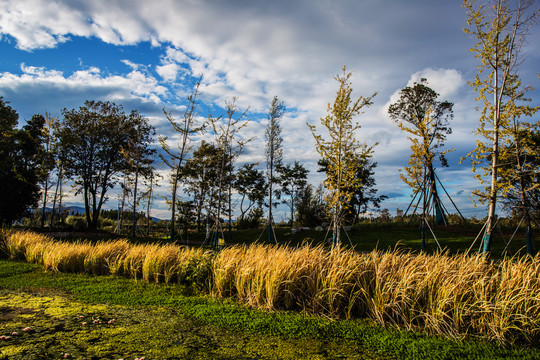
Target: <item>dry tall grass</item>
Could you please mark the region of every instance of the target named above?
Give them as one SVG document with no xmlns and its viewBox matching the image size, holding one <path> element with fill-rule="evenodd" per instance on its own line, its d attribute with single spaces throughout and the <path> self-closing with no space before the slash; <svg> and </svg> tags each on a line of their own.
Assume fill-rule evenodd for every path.
<svg viewBox="0 0 540 360">
<path fill-rule="evenodd" d="M 505 259 L 499 262 L 491 262 L 483 257 L 416 254 L 393 252 L 374 252 L 367 254 L 358 254 L 350 250 L 327 250 L 306 245 L 300 248 L 257 245 L 229 247 L 220 252 L 213 263 L 213 293 L 217 296 L 233 296 L 253 306 L 268 309 L 300 309 L 333 317 L 368 317 L 386 326 L 398 325 L 411 329 L 421 329 L 429 333 L 447 335 L 460 338 L 470 335 L 479 336 L 504 343 L 526 342 L 534 343 L 540 340 L 540 258 Z"/>
<path fill-rule="evenodd" d="M 89 242 L 58 242 L 49 237 L 31 232 L 23 232 L 5 231 L 2 235 L 4 242 L 3 246 L 9 258 L 43 264 L 46 270 L 62 272 L 84 272 L 95 275 L 103 275 L 108 274 L 126 276 L 147 281 L 170 283 L 175 281 L 189 284 L 192 279 L 205 272 L 201 267 L 206 267 L 209 272 L 210 264 L 206 259 L 210 256 L 202 249 L 195 249 L 173 245 L 131 245 L 127 240 L 103 241 L 93 244 Z"/>
<path fill-rule="evenodd" d="M 252 306 L 269 310 L 280 309 L 297 309 L 333 317 L 368 317 L 386 326 L 396 325 L 454 337 L 477 336 L 509 344 L 520 342 L 532 344 L 540 341 L 540 257 L 532 258 L 526 257 L 492 262 L 482 256 L 412 254 L 400 252 L 373 252 L 365 255 L 342 249 L 329 251 L 323 248 L 304 245 L 298 248 L 283 246 L 251 245 L 227 247 L 217 254 L 212 254 L 199 249 L 168 245 L 131 245 L 125 240 L 92 244 L 84 242 L 72 243 L 56 242 L 48 237 L 28 232 L 4 233 L 4 248 L 10 257 L 44 264 L 47 270 L 121 275 L 156 282 L 194 284 L 218 297 L 233 297 Z"/>
</svg>

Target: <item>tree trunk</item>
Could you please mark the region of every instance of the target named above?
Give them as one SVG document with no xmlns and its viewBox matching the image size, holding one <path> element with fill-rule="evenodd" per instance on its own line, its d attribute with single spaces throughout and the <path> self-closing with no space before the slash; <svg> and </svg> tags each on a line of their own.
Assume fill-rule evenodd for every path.
<svg viewBox="0 0 540 360">
<path fill-rule="evenodd" d="M 177 189 L 178 179 L 180 171 L 180 163 L 179 163 L 174 177 L 172 194 L 171 215 L 171 220 L 170 241 L 174 243 L 175 237 L 175 217 L 176 201 Z"/>
<path fill-rule="evenodd" d="M 229 221 L 228 228 L 228 240 L 229 244 L 231 242 L 232 222 L 232 183 L 229 184 L 228 198 L 229 212 L 228 217 Z M 232 155 L 231 158 L 232 160 Z"/>
<path fill-rule="evenodd" d="M 336 203 L 335 208 L 334 206 L 333 227 L 333 247 L 339 247 L 341 242 L 340 235 L 339 213 L 339 203 Z"/>
<path fill-rule="evenodd" d="M 63 190 L 63 175 L 61 175 L 60 180 L 59 191 L 58 206 L 58 210 L 59 218 L 62 225 L 64 220 L 62 214 L 62 208 Z"/>
<path fill-rule="evenodd" d="M 291 228 L 294 227 L 294 195 L 291 195 Z M 294 194 L 294 192 L 290 192 L 293 194 Z"/>
<path fill-rule="evenodd" d="M 60 171 L 59 173 L 55 190 L 55 192 L 53 200 L 53 205 L 51 215 L 50 224 L 50 228 L 53 228 L 54 224 L 54 220 L 56 208 L 56 203 L 59 189 L 60 177 Z"/>
<path fill-rule="evenodd" d="M 494 112 L 493 127 L 494 135 L 493 140 L 491 174 L 491 179 L 490 200 L 487 224 L 483 242 L 483 253 L 489 253 L 491 249 L 492 238 L 492 234 L 495 223 L 495 217 L 497 197 L 497 175 L 499 151 L 499 129 L 500 107 L 500 97 L 503 89 L 499 90 L 498 75 L 499 75 L 498 68 L 498 58 L 497 53 L 498 49 L 495 49 L 496 53 L 495 57 L 494 84 Z M 496 39 L 496 43 L 498 43 L 499 37 L 497 33 Z"/>
<path fill-rule="evenodd" d="M 132 227 L 133 225 L 132 232 L 132 238 L 134 239 L 136 238 L 137 220 L 137 214 L 136 210 L 137 198 L 138 178 L 139 173 L 138 170 L 136 172 L 134 188 L 133 203 L 133 212 Z"/>
<path fill-rule="evenodd" d="M 273 174 L 273 157 L 271 153 L 270 158 L 270 167 L 269 188 L 269 204 L 268 225 L 268 242 L 270 243 L 272 239 L 272 232 L 273 228 L 272 224 L 273 220 L 272 211 L 272 196 Z M 272 145 L 271 143 L 271 147 L 272 149 Z"/>
<path fill-rule="evenodd" d="M 520 188 L 521 205 L 524 212 L 526 228 L 526 250 L 529 255 L 534 256 L 536 255 L 536 251 L 533 240 L 531 221 L 529 209 L 529 202 L 525 190 L 525 183 L 523 177 L 523 166 L 521 162 L 521 157 L 519 135 L 516 124 L 514 118 L 514 141 L 516 145 L 515 149 Z"/>
<path fill-rule="evenodd" d="M 123 220 L 124 210 L 126 201 L 127 189 L 127 180 L 125 176 L 124 177 L 124 183 L 123 187 L 121 205 L 119 210 L 118 219 L 118 224 L 117 233 L 121 233 L 122 232 Z"/>
<path fill-rule="evenodd" d="M 84 203 L 85 209 L 85 216 L 87 224 L 87 227 L 90 227 L 91 222 L 90 207 L 90 202 L 88 190 L 89 189 L 89 185 L 85 182 L 84 187 L 84 191 L 83 189 L 84 194 L 84 198 L 85 204 Z"/>
<path fill-rule="evenodd" d="M 147 236 L 150 236 L 150 229 L 151 231 L 150 225 L 152 220 L 150 214 L 151 202 L 153 194 L 153 189 L 154 173 L 152 169 L 152 174 L 150 180 L 150 188 L 148 193 L 147 212 Z"/>
<path fill-rule="evenodd" d="M 48 174 L 46 180 L 45 178 L 44 192 L 43 197 L 43 201 L 41 217 L 41 228 L 43 229 L 45 225 L 46 217 L 46 206 L 47 202 L 48 184 Z"/>
<path fill-rule="evenodd" d="M 63 172 L 63 168 L 61 165 L 58 170 L 57 182 L 56 185 L 54 197 L 53 201 L 53 205 L 50 222 L 50 228 L 53 228 L 54 224 L 54 219 L 56 211 L 56 204 L 58 198 L 59 207 L 58 211 L 60 219 L 61 217 L 61 206 L 62 190 Z"/>
</svg>

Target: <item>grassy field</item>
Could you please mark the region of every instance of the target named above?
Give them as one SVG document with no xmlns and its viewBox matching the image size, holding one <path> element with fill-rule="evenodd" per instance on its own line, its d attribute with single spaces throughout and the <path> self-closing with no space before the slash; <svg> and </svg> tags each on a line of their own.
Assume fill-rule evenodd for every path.
<svg viewBox="0 0 540 360">
<path fill-rule="evenodd" d="M 540 351 L 536 348 L 517 346 L 506 348 L 484 341 L 457 340 L 400 330 L 391 326 L 385 329 L 369 320 L 336 320 L 294 312 L 254 310 L 226 299 L 190 295 L 193 290 L 177 284 L 156 284 L 118 277 L 44 272 L 40 265 L 4 260 L 0 260 L 0 335 L 10 339 L 0 341 L 0 359 L 121 359 L 290 359 L 494 359 L 503 358 L 540 359 Z"/>
<path fill-rule="evenodd" d="M 362 223 L 343 235 L 343 245 L 348 248 L 352 244 L 357 251 L 388 250 L 399 249 L 416 252 L 420 251 L 421 235 L 418 223 L 373 223 Z M 463 253 L 469 249 L 482 228 L 482 223 L 476 223 L 468 222 L 460 225 L 442 226 L 432 225 L 433 232 L 442 248 L 452 254 Z M 503 227 L 495 231 L 491 257 L 498 258 L 523 254 L 525 250 L 525 236 L 524 229 L 518 230 L 504 254 L 503 251 L 515 230 L 515 227 Z M 298 246 L 308 241 L 314 245 L 325 244 L 332 236 L 325 231 L 317 231 L 313 229 L 296 233 L 292 232 L 290 227 L 277 226 L 275 230 L 278 243 Z M 274 237 L 269 242 L 267 229 L 253 229 L 237 230 L 233 228 L 230 236 L 225 226 L 223 236 L 228 245 L 257 243 L 268 244 L 275 244 Z M 64 233 L 62 239 L 69 240 L 81 240 L 100 241 L 104 239 L 113 239 L 123 238 L 127 236 L 107 233 L 90 234 L 80 233 Z M 205 233 L 190 232 L 186 234 L 181 234 L 177 240 L 176 244 L 200 246 L 205 240 Z M 167 237 L 161 238 L 141 237 L 129 240 L 133 243 L 168 243 Z M 433 253 L 440 250 L 431 232 L 427 229 L 427 253 Z M 471 249 L 471 253 L 477 253 L 480 245 L 480 239 L 475 244 Z"/>
</svg>

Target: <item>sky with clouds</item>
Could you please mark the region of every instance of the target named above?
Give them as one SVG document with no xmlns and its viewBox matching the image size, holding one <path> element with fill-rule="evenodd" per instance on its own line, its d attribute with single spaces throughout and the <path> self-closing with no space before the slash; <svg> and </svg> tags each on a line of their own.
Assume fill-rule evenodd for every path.
<svg viewBox="0 0 540 360">
<path fill-rule="evenodd" d="M 260 161 L 264 167 L 264 144 L 265 114 L 272 98 L 277 96 L 286 103 L 287 111 L 281 121 L 285 162 L 301 161 L 311 172 L 310 179 L 315 186 L 322 180 L 322 175 L 316 173 L 318 156 L 306 122 L 316 125 L 335 95 L 337 83 L 334 79 L 344 65 L 353 72 L 352 85 L 356 96 L 368 96 L 376 92 L 373 105 L 356 119 L 361 124 L 358 140 L 380 144 L 375 148 L 374 159 L 378 164 L 375 176 L 379 192 L 390 197 L 381 205 L 394 213 L 396 208 L 405 209 L 410 201 L 410 189 L 400 180 L 398 170 L 407 164 L 410 142 L 387 114 L 388 105 L 397 99 L 399 90 L 424 77 L 441 98 L 454 103 L 453 133 L 448 136 L 447 147 L 457 149 L 449 155 L 449 168 L 438 169 L 438 175 L 465 216 L 485 216 L 484 207 L 474 208 L 469 195 L 477 185 L 468 161 L 459 165 L 459 159 L 473 149 L 478 117 L 474 92 L 466 83 L 474 78 L 478 62 L 469 50 L 476 42 L 462 31 L 468 16 L 460 1 L 437 0 L 381 1 L 353 0 L 334 1 L 328 0 L 231 0 L 160 0 L 154 1 L 130 0 L 86 1 L 78 0 L 1 0 L 0 5 L 0 93 L 19 113 L 22 120 L 27 120 L 34 114 L 47 112 L 60 116 L 62 109 L 78 108 L 87 99 L 112 101 L 123 106 L 126 111 L 136 109 L 148 118 L 159 134 L 172 136 L 162 108 L 180 115 L 197 79 L 202 77 L 199 115 L 221 115 L 225 103 L 235 97 L 240 110 L 247 110 L 251 121 L 245 129 L 245 138 L 254 137 L 239 161 Z M 524 60 L 520 73 L 524 84 L 539 88 L 540 27 L 535 25 L 523 50 Z M 154 216 L 166 217 L 168 212 L 162 199 L 156 199 Z M 529 93 L 534 105 L 539 103 L 539 90 Z M 116 195 L 112 195 L 107 207 L 116 207 Z M 168 191 L 165 184 L 160 191 L 164 196 Z M 284 208 L 278 216 L 287 216 Z"/>
</svg>

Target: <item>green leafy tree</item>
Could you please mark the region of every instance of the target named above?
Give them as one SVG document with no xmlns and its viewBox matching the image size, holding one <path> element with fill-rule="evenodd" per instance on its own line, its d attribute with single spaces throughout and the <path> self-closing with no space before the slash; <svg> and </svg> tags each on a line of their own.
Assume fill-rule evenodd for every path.
<svg viewBox="0 0 540 360">
<path fill-rule="evenodd" d="M 527 105 L 530 100 L 523 97 L 526 91 L 532 90 L 531 87 L 520 88 L 521 83 L 517 81 L 515 85 L 509 92 L 510 100 L 506 107 L 510 120 L 507 127 L 503 127 L 501 134 L 500 162 L 499 175 L 499 189 L 504 207 L 512 207 L 513 213 L 521 213 L 525 221 L 526 231 L 526 245 L 527 253 L 534 256 L 536 252 L 533 239 L 531 219 L 534 219 L 535 208 L 540 190 L 538 170 L 540 155 L 540 121 L 534 123 L 521 120 L 532 117 L 540 108 Z"/>
<path fill-rule="evenodd" d="M 257 206 L 257 207 L 252 208 L 242 222 L 242 226 L 245 228 L 258 228 L 261 223 L 263 220 L 264 216 L 264 212 L 262 208 L 262 207 Z"/>
<path fill-rule="evenodd" d="M 154 128 L 149 124 L 148 119 L 142 116 L 139 112 L 134 110 L 129 114 L 130 120 L 134 125 L 135 137 L 128 139 L 128 144 L 121 150 L 124 156 L 128 166 L 124 172 L 125 174 L 134 176 L 133 185 L 132 220 L 132 237 L 136 238 L 137 223 L 138 217 L 137 212 L 137 208 L 139 201 L 138 195 L 139 187 L 139 178 L 142 176 L 144 180 L 148 181 L 153 179 L 155 169 L 153 167 L 154 158 L 153 157 L 156 152 L 151 146 L 155 132 Z"/>
<path fill-rule="evenodd" d="M 384 195 L 377 195 L 376 182 L 375 183 L 374 173 L 377 163 L 372 161 L 372 149 L 368 149 L 366 144 L 362 144 L 364 150 L 360 152 L 366 155 L 364 156 L 358 156 L 356 162 L 355 178 L 358 182 L 359 186 L 352 187 L 353 194 L 349 206 L 350 210 L 345 217 L 345 220 L 351 223 L 356 223 L 359 215 L 366 212 L 369 208 L 379 209 L 382 201 L 388 197 Z M 319 168 L 318 172 L 326 172 L 328 168 L 327 163 L 322 159 L 318 161 Z"/>
<path fill-rule="evenodd" d="M 196 211 L 197 232 L 201 230 L 202 214 L 203 210 L 206 209 L 206 217 L 210 217 L 210 211 L 215 207 L 213 194 L 217 192 L 215 189 L 218 183 L 218 171 L 220 164 L 219 150 L 216 146 L 203 140 L 198 149 L 194 151 L 191 158 L 186 161 L 183 171 L 184 180 L 186 185 L 186 192 L 193 197 L 194 204 Z"/>
<path fill-rule="evenodd" d="M 378 195 L 378 190 L 375 188 L 376 184 L 374 174 L 374 170 L 377 166 L 377 162 L 372 161 L 372 153 L 370 149 L 366 156 L 358 158 L 356 176 L 361 186 L 358 189 L 354 194 L 351 204 L 352 212 L 354 216 L 353 223 L 357 222 L 360 214 L 364 214 L 371 209 L 379 209 L 381 202 L 388 198 L 386 195 Z"/>
<path fill-rule="evenodd" d="M 239 227 L 244 224 L 245 216 L 253 207 L 255 205 L 260 208 L 263 204 L 267 189 L 266 180 L 263 173 L 255 168 L 256 164 L 254 163 L 244 164 L 236 173 L 236 178 L 233 185 L 234 188 L 241 197 L 240 202 L 240 217 L 238 223 Z M 247 205 L 243 205 L 246 203 L 247 201 Z"/>
<path fill-rule="evenodd" d="M 153 204 L 153 200 L 155 196 L 155 188 L 159 186 L 159 182 L 162 177 L 153 168 L 146 182 L 146 187 L 143 193 L 141 198 L 145 200 L 146 204 L 147 234 L 149 237 L 151 230 L 151 225 L 153 222 L 151 215 L 151 209 Z"/>
<path fill-rule="evenodd" d="M 107 199 L 107 191 L 117 183 L 119 176 L 130 168 L 130 164 L 123 154 L 124 150 L 145 140 L 139 129 L 147 125 L 145 117 L 135 116 L 126 116 L 121 106 L 110 102 L 94 101 L 86 101 L 84 105 L 77 110 L 63 110 L 64 119 L 58 133 L 61 150 L 65 157 L 64 162 L 64 167 L 66 175 L 74 180 L 74 184 L 77 189 L 76 194 L 83 193 L 86 220 L 89 228 L 95 230 L 98 226 L 99 216 L 103 205 Z"/>
<path fill-rule="evenodd" d="M 540 174 L 538 170 L 540 166 L 540 124 L 521 123 L 513 119 L 514 134 L 512 139 L 508 139 L 500 149 L 500 166 L 499 170 L 500 182 L 500 194 L 503 206 L 511 210 L 513 214 L 525 220 L 526 232 L 526 249 L 529 254 L 535 255 L 536 251 L 534 244 L 532 230 L 532 221 L 536 220 L 538 224 L 540 212 Z"/>
<path fill-rule="evenodd" d="M 177 205 L 178 216 L 177 221 L 179 224 L 180 229 L 182 229 L 184 236 L 188 235 L 190 227 L 195 222 L 196 218 L 196 210 L 194 204 L 194 202 L 190 200 L 184 201 L 178 201 L 176 207 Z"/>
<path fill-rule="evenodd" d="M 41 166 L 42 188 L 42 205 L 41 224 L 41 228 L 45 228 L 47 201 L 48 203 L 48 192 L 54 184 L 51 181 L 51 174 L 56 166 L 55 159 L 56 156 L 55 151 L 56 146 L 55 141 L 55 128 L 58 121 L 58 117 L 53 117 L 48 113 L 44 114 L 41 135 L 43 146 L 43 154 Z"/>
<path fill-rule="evenodd" d="M 17 129 L 18 119 L 18 113 L 0 96 L 0 225 L 10 224 L 27 214 L 29 209 L 37 206 L 40 196 L 38 183 L 41 179 L 41 166 L 43 151 L 41 140 L 42 123 L 39 116 L 35 116 L 21 129 Z"/>
<path fill-rule="evenodd" d="M 341 242 L 340 231 L 344 219 L 349 210 L 349 205 L 356 189 L 361 185 L 356 177 L 356 166 L 358 157 L 368 157 L 374 147 L 369 147 L 359 143 L 356 137 L 356 131 L 361 127 L 352 120 L 361 113 L 363 108 L 370 106 L 376 93 L 368 97 L 359 97 L 356 101 L 351 98 L 352 88 L 350 82 L 351 73 L 344 67 L 341 75 L 336 76 L 339 86 L 334 103 L 328 105 L 328 114 L 321 120 L 321 124 L 328 133 L 329 139 L 324 139 L 322 135 L 317 133 L 316 126 L 308 125 L 315 139 L 317 152 L 328 165 L 324 184 L 328 192 L 327 201 L 332 221 L 333 233 L 333 244 L 339 246 Z"/>
<path fill-rule="evenodd" d="M 395 103 L 390 105 L 388 112 L 391 118 L 398 124 L 399 128 L 408 134 L 411 141 L 411 153 L 408 164 L 405 168 L 405 174 L 400 174 L 401 179 L 410 186 L 416 196 L 421 191 L 422 207 L 422 248 L 425 248 L 426 234 L 425 225 L 430 205 L 428 201 L 432 202 L 437 212 L 442 214 L 442 206 L 436 189 L 435 166 L 435 158 L 439 159 L 442 167 L 448 166 L 445 154 L 450 150 L 442 150 L 446 136 L 452 132 L 449 123 L 453 118 L 453 104 L 447 101 L 438 101 L 439 94 L 429 87 L 426 79 L 421 79 L 420 83 L 416 83 L 411 87 L 406 87 L 400 91 L 400 97 Z"/>
<path fill-rule="evenodd" d="M 306 186 L 308 171 L 304 166 L 297 161 L 296 160 L 292 166 L 288 164 L 277 168 L 280 178 L 280 197 L 288 196 L 288 199 L 283 199 L 282 202 L 288 206 L 291 212 L 291 227 L 294 226 L 294 221 L 295 205 L 298 197 L 298 193 Z"/>
<path fill-rule="evenodd" d="M 50 228 L 56 225 L 55 221 L 57 214 L 61 224 L 63 223 L 64 219 L 62 212 L 63 186 L 65 179 L 65 174 L 64 167 L 66 157 L 58 136 L 61 129 L 61 120 L 57 117 L 54 118 L 45 116 L 50 125 L 46 125 L 52 127 L 52 144 L 50 152 L 53 157 L 54 163 L 54 168 L 53 170 L 56 176 L 54 183 L 55 190 L 54 191 L 52 208 L 50 220 Z"/>
<path fill-rule="evenodd" d="M 302 226 L 316 226 L 320 224 L 325 217 L 325 205 L 323 201 L 322 196 L 318 196 L 317 192 L 311 184 L 307 184 L 304 188 L 299 191 L 297 199 L 296 212 L 296 221 Z"/>
<path fill-rule="evenodd" d="M 265 146 L 268 193 L 268 240 L 270 243 L 273 232 L 273 217 L 272 212 L 274 204 L 273 199 L 275 188 L 274 186 L 279 184 L 279 178 L 276 174 L 276 169 L 282 162 L 283 153 L 282 144 L 283 138 L 282 140 L 280 121 L 285 111 L 285 104 L 275 96 L 270 105 L 267 115 L 268 123 L 265 132 L 266 148 Z"/>
<path fill-rule="evenodd" d="M 423 188 L 425 183 L 424 179 L 429 178 L 429 185 L 432 189 L 435 185 L 434 170 L 434 161 L 438 157 L 442 166 L 448 166 L 445 155 L 449 150 L 441 150 L 446 139 L 446 135 L 452 132 L 448 122 L 453 119 L 453 104 L 447 101 L 437 101 L 439 95 L 434 90 L 427 86 L 427 79 L 421 79 L 420 83 L 416 83 L 411 87 L 406 87 L 400 91 L 400 97 L 395 103 L 390 105 L 388 112 L 390 116 L 402 130 L 409 134 L 412 145 L 409 166 L 405 167 L 406 175 L 400 174 L 401 179 L 410 186 L 413 190 L 417 191 Z"/>
<path fill-rule="evenodd" d="M 478 41 L 471 50 L 480 61 L 478 73 L 470 84 L 478 94 L 477 100 L 483 102 L 477 135 L 476 147 L 468 156 L 472 159 L 473 172 L 480 172 L 475 175 L 483 185 L 489 180 L 488 188 L 479 190 L 473 193 L 481 202 L 489 204 L 488 218 L 483 239 L 483 252 L 490 252 L 492 234 L 496 221 L 496 208 L 500 187 L 498 171 L 500 167 L 500 140 L 506 136 L 505 130 L 510 128 L 509 123 L 514 116 L 513 111 L 518 103 L 526 100 L 524 91 L 517 91 L 521 86 L 518 73 L 519 66 L 523 61 L 521 50 L 531 27 L 535 22 L 539 14 L 537 2 L 533 0 L 494 0 L 481 3 L 470 0 L 465 0 L 464 5 L 468 15 L 466 32 Z"/>
</svg>

